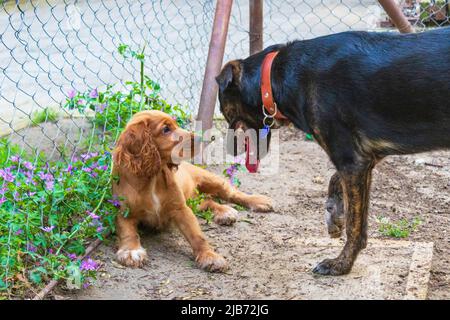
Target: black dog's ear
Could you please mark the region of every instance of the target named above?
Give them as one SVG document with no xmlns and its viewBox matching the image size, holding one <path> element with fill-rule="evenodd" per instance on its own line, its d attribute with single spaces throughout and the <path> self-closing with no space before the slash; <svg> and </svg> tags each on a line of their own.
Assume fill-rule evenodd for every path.
<svg viewBox="0 0 450 320">
<path fill-rule="evenodd" d="M 232 83 L 236 85 L 238 85 L 240 82 L 241 77 L 242 73 L 241 61 L 239 60 L 234 60 L 229 62 L 223 67 L 223 68 L 221 72 L 216 78 L 217 84 L 218 82 L 220 92 L 224 92 Z"/>
</svg>

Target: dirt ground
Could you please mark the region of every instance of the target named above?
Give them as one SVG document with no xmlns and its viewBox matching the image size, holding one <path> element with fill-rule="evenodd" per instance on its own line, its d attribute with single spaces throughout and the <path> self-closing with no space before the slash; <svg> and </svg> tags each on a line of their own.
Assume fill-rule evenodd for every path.
<svg viewBox="0 0 450 320">
<path fill-rule="evenodd" d="M 241 189 L 247 192 L 267 194 L 274 198 L 275 212 L 265 213 L 240 212 L 241 219 L 233 226 L 227 227 L 201 222 L 203 230 L 211 243 L 229 262 L 230 270 L 224 274 L 212 274 L 196 269 L 188 244 L 176 230 L 155 234 L 142 231 L 142 244 L 147 249 L 150 259 L 149 264 L 142 269 L 125 268 L 115 262 L 114 253 L 116 248 L 113 239 L 99 248 L 94 257 L 104 264 L 95 285 L 80 291 L 65 291 L 62 285 L 55 293 L 54 298 L 63 299 L 253 299 L 405 299 L 411 290 L 410 283 L 412 265 L 422 270 L 423 289 L 428 299 L 450 299 L 450 208 L 450 152 L 440 152 L 388 158 L 375 168 L 370 213 L 369 246 L 360 254 L 351 274 L 340 277 L 325 277 L 313 275 L 310 269 L 323 259 L 337 256 L 344 241 L 328 241 L 324 220 L 324 205 L 328 180 L 335 170 L 322 150 L 316 143 L 306 141 L 303 133 L 287 128 L 282 130 L 280 148 L 280 172 L 272 175 L 240 173 Z M 418 215 L 423 223 L 407 239 L 395 240 L 383 238 L 379 231 L 375 216 L 384 216 L 396 220 L 403 218 L 411 220 Z M 414 243 L 434 243 L 430 275 L 424 266 L 426 262 L 414 262 Z M 220 174 L 222 167 L 213 167 L 209 169 Z"/>
</svg>

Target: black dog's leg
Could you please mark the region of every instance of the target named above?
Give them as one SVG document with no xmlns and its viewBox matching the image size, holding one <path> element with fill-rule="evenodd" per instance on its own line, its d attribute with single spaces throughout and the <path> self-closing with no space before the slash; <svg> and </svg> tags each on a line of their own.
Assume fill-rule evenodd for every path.
<svg viewBox="0 0 450 320">
<path fill-rule="evenodd" d="M 367 220 L 369 201 L 369 196 L 371 181 L 371 175 L 374 164 L 372 161 L 355 162 L 350 165 L 348 164 L 338 170 L 342 182 L 345 213 L 347 241 L 342 251 L 338 257 L 334 259 L 327 259 L 318 264 L 314 269 L 313 272 L 325 275 L 340 275 L 349 273 L 356 258 L 360 250 L 366 247 L 367 239 Z"/>
<path fill-rule="evenodd" d="M 341 236 L 345 221 L 344 212 L 343 198 L 343 194 L 340 176 L 337 171 L 331 178 L 329 183 L 328 192 L 328 197 L 326 201 L 326 205 L 325 218 L 329 235 L 333 238 L 337 238 Z"/>
</svg>

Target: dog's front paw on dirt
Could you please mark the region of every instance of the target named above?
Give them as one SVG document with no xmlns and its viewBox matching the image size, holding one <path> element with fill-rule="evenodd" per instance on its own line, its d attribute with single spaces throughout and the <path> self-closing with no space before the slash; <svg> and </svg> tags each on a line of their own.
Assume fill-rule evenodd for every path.
<svg viewBox="0 0 450 320">
<path fill-rule="evenodd" d="M 269 197 L 262 195 L 252 195 L 249 202 L 249 207 L 252 211 L 259 212 L 268 212 L 273 211 L 272 199 Z"/>
<path fill-rule="evenodd" d="M 351 264 L 348 263 L 341 259 L 335 258 L 337 259 L 326 259 L 319 263 L 312 271 L 317 274 L 324 275 L 330 275 L 335 276 L 348 274 L 351 270 Z"/>
<path fill-rule="evenodd" d="M 214 214 L 214 222 L 220 225 L 230 225 L 234 224 L 237 220 L 238 216 L 238 211 L 231 207 L 227 206 L 223 206 L 223 210 Z"/>
<path fill-rule="evenodd" d="M 140 248 L 132 250 L 130 249 L 119 249 L 117 252 L 117 260 L 123 265 L 128 266 L 126 267 L 138 268 L 143 267 L 146 262 L 148 261 L 148 257 L 146 252 L 144 248 L 140 247 Z"/>
<path fill-rule="evenodd" d="M 227 270 L 228 269 L 228 265 L 225 259 L 220 255 L 212 251 L 206 251 L 199 254 L 196 259 L 197 265 L 202 269 L 211 272 L 223 272 Z"/>
</svg>

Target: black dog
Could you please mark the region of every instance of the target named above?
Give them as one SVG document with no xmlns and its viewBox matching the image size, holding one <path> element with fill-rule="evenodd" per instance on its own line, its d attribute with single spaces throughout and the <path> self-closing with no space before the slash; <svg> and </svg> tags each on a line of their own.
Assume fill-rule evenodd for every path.
<svg viewBox="0 0 450 320">
<path fill-rule="evenodd" d="M 422 33 L 402 35 L 390 33 L 347 32 L 304 41 L 296 41 L 282 45 L 275 45 L 243 60 L 235 60 L 226 64 L 217 78 L 221 111 L 233 130 L 236 126 L 257 129 L 263 128 L 262 100 L 260 93 L 261 63 L 268 52 L 280 51 L 273 63 L 271 79 L 274 99 L 280 111 L 298 128 L 313 135 L 322 148 L 326 151 L 337 170 L 329 189 L 342 195 L 331 196 L 332 204 L 329 209 L 345 210 L 345 218 L 347 241 L 340 255 L 334 259 L 327 259 L 318 264 L 313 271 L 320 274 L 341 275 L 349 272 L 360 250 L 366 247 L 367 237 L 367 220 L 372 168 L 387 155 L 419 153 L 436 149 L 450 148 L 450 27 Z M 336 223 L 332 233 L 337 232 L 343 227 Z"/>
</svg>

